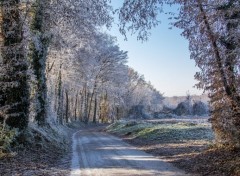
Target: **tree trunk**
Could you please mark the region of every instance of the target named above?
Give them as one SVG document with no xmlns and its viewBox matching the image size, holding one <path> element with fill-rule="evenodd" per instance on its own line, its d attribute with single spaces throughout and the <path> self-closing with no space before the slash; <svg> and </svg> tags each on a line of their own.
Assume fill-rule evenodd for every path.
<svg viewBox="0 0 240 176">
<path fill-rule="evenodd" d="M 77 114 L 78 100 L 78 92 L 76 93 L 75 102 L 74 115 L 75 121 L 77 121 Z"/>
<path fill-rule="evenodd" d="M 84 97 L 84 88 L 83 88 L 80 94 L 80 101 L 79 99 L 80 105 L 79 116 L 81 123 L 83 120 L 83 109 L 84 99 L 83 95 Z"/>
<path fill-rule="evenodd" d="M 87 90 L 87 86 L 85 83 L 84 97 L 84 114 L 83 119 L 84 117 L 84 121 L 87 125 L 89 119 L 88 118 L 88 112 L 89 98 L 89 92 Z"/>
<path fill-rule="evenodd" d="M 58 83 L 57 94 L 58 105 L 57 110 L 57 119 L 60 124 L 63 125 L 63 114 L 62 110 L 63 111 L 62 107 L 63 105 L 63 101 L 62 103 L 63 99 L 62 86 L 62 75 L 61 70 L 62 64 L 60 64 L 59 72 L 58 77 L 58 81 L 57 85 Z"/>
<path fill-rule="evenodd" d="M 0 18 L 1 34 L 0 39 L 2 62 L 0 59 L 0 117 L 0 121 L 5 121 L 9 126 L 18 128 L 23 129 L 27 127 L 28 123 L 29 97 L 29 88 L 27 82 L 28 78 L 27 73 L 28 69 L 28 65 L 27 58 L 24 51 L 23 33 L 22 29 L 23 23 L 21 20 L 19 7 L 20 5 L 20 0 L 2 0 L 0 6 L 1 4 L 1 13 Z"/>
<path fill-rule="evenodd" d="M 93 122 L 94 123 L 96 123 L 97 109 L 97 95 L 95 95 L 94 108 Z"/>
<path fill-rule="evenodd" d="M 65 117 L 66 123 L 69 123 L 69 103 L 68 90 L 65 90 L 66 106 L 65 104 L 66 108 L 65 106 Z"/>
<path fill-rule="evenodd" d="M 109 115 L 109 109 L 107 99 L 108 99 L 107 92 L 103 95 L 103 102 L 101 110 L 102 110 L 101 114 L 102 120 L 101 118 L 102 122 L 103 123 L 104 123 L 108 121 Z"/>
<path fill-rule="evenodd" d="M 101 101 L 102 101 L 100 97 L 100 101 L 98 102 L 100 102 L 99 109 L 99 115 L 98 122 L 101 122 L 102 120 L 102 108 Z"/>
<path fill-rule="evenodd" d="M 88 113 L 89 105 L 90 94 L 91 93 L 87 92 L 86 101 L 85 114 L 85 123 L 87 124 L 89 121 L 89 117 Z"/>
<path fill-rule="evenodd" d="M 92 106 L 93 96 L 94 98 L 96 87 L 96 82 L 93 89 L 93 90 L 90 97 L 89 107 L 88 114 L 88 119 L 90 119 L 90 117 Z"/>
<path fill-rule="evenodd" d="M 29 48 L 30 52 L 29 56 L 32 61 L 32 65 L 34 73 L 35 74 L 37 83 L 36 84 L 36 96 L 37 102 L 39 106 L 37 106 L 38 108 L 36 111 L 36 116 L 35 118 L 39 125 L 44 125 L 46 121 L 46 98 L 47 94 L 46 77 L 45 73 L 46 63 L 46 59 L 48 43 L 49 43 L 48 39 L 43 37 L 44 32 L 43 29 L 43 17 L 44 19 L 43 12 L 44 9 L 43 4 L 44 2 L 41 0 L 35 0 L 37 1 L 33 4 L 33 8 L 32 11 L 34 11 L 34 15 L 31 26 L 31 31 L 33 35 L 37 38 L 38 45 L 43 46 L 41 47 L 36 47 L 34 41 L 32 41 Z"/>
<path fill-rule="evenodd" d="M 116 107 L 116 117 L 118 121 L 120 118 L 119 107 Z"/>
</svg>

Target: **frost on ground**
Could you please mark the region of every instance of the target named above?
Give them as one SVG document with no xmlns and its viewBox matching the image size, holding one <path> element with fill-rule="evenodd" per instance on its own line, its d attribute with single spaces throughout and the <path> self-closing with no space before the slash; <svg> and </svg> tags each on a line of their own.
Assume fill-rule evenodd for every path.
<svg viewBox="0 0 240 176">
<path fill-rule="evenodd" d="M 74 124 L 73 127 L 70 123 L 70 128 L 67 126 L 54 125 L 53 123 L 48 123 L 47 128 L 46 126 L 42 128 L 34 124 L 30 124 L 24 135 L 18 137 L 18 141 L 22 143 L 22 146 L 16 143 L 15 148 L 13 146 L 13 152 L 17 155 L 11 156 L 7 155 L 0 159 L 0 175 L 7 176 L 11 175 L 38 176 L 36 175 L 52 176 L 56 175 L 58 176 L 65 175 L 69 175 L 70 171 L 71 151 L 71 139 L 70 137 L 74 131 L 79 128 L 79 124 Z"/>
<path fill-rule="evenodd" d="M 240 174 L 240 152 L 233 149 L 214 149 L 214 136 L 210 124 L 206 122 L 200 121 L 201 123 L 197 121 L 177 120 L 166 120 L 139 121 L 131 120 L 133 121 L 121 120 L 107 127 L 107 131 L 121 137 L 126 141 L 134 145 L 147 152 L 157 156 L 192 174 L 219 176 L 234 176 Z"/>
<path fill-rule="evenodd" d="M 210 124 L 206 123 L 201 123 L 185 122 L 175 121 L 171 120 L 173 121 L 138 121 L 140 122 L 134 121 L 120 121 L 113 124 L 108 127 L 108 131 L 111 132 L 121 135 L 129 135 L 132 137 L 130 138 L 139 139 L 146 139 L 155 142 L 159 143 L 160 140 L 162 144 L 165 143 L 175 142 L 182 143 L 186 143 L 189 141 L 201 141 L 206 143 L 210 143 L 213 139 L 213 132 L 212 132 Z"/>
</svg>

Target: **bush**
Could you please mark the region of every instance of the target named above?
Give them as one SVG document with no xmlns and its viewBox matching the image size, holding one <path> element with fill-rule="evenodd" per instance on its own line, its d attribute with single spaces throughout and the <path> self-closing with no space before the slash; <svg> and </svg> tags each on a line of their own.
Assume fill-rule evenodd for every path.
<svg viewBox="0 0 240 176">
<path fill-rule="evenodd" d="M 150 118 L 148 114 L 145 112 L 144 107 L 143 105 L 135 105 L 137 106 L 132 106 L 130 110 L 129 109 L 128 117 L 131 117 L 135 119 L 145 119 Z"/>
<path fill-rule="evenodd" d="M 192 109 L 191 104 L 186 101 L 179 103 L 175 110 L 174 111 L 175 114 L 180 116 L 183 115 L 191 115 L 192 113 Z"/>
<path fill-rule="evenodd" d="M 164 105 L 161 111 L 160 112 L 164 114 L 172 114 L 174 110 L 170 107 Z"/>
<path fill-rule="evenodd" d="M 193 106 L 193 114 L 196 115 L 204 115 L 208 114 L 208 110 L 207 105 L 206 105 L 202 102 L 200 101 L 198 101 L 194 103 Z"/>
<path fill-rule="evenodd" d="M 18 135 L 18 133 L 17 129 L 11 129 L 7 126 L 3 124 L 0 124 L 0 158 L 6 153 L 12 151 L 10 150 L 11 146 L 11 143 L 15 140 L 17 135 Z"/>
</svg>

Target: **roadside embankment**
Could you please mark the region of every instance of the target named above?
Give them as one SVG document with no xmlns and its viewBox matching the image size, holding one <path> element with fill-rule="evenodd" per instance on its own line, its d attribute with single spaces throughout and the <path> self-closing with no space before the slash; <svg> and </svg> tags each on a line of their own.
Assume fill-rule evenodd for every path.
<svg viewBox="0 0 240 176">
<path fill-rule="evenodd" d="M 85 126 L 81 123 L 76 122 L 73 124 L 69 124 L 65 126 L 50 123 L 42 127 L 38 126 L 34 124 L 29 124 L 29 127 L 23 132 L 25 133 L 16 134 L 15 138 L 12 138 L 11 147 L 0 159 L 0 166 L 1 176 L 19 175 L 32 176 L 32 175 L 36 176 L 40 175 L 49 176 L 54 176 L 69 175 L 70 171 L 71 153 L 71 137 L 73 133 L 83 127 Z"/>
</svg>

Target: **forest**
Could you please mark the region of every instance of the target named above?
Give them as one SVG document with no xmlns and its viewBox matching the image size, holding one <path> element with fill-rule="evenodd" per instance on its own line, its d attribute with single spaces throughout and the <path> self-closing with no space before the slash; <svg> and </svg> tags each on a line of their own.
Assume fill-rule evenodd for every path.
<svg viewBox="0 0 240 176">
<path fill-rule="evenodd" d="M 46 128 L 53 126 L 64 126 L 80 122 L 84 124 L 95 123 L 113 123 L 118 120 L 129 117 L 134 110 L 143 109 L 148 114 L 153 114 L 160 111 L 163 107 L 164 95 L 160 92 L 138 72 L 127 65 L 128 57 L 128 52 L 121 50 L 117 42 L 117 38 L 108 34 L 102 29 L 110 29 L 117 13 L 119 30 L 127 39 L 129 33 L 136 33 L 140 41 L 147 42 L 152 28 L 160 25 L 159 14 L 166 13 L 172 16 L 169 20 L 172 26 L 182 29 L 182 34 L 189 42 L 189 48 L 191 56 L 200 70 L 194 76 L 199 82 L 196 86 L 206 92 L 209 97 L 210 120 L 215 138 L 216 147 L 230 147 L 238 150 L 240 146 L 240 41 L 240 0 L 198 0 L 194 1 L 176 0 L 125 0 L 119 9 L 114 9 L 109 0 L 1 0 L 0 5 L 0 155 L 10 151 L 15 139 L 21 144 L 20 136 L 33 126 L 37 128 Z M 163 10 L 165 5 L 172 6 L 177 5 L 179 8 L 177 13 Z"/>
<path fill-rule="evenodd" d="M 112 18 L 110 14 L 111 9 L 107 2 L 81 2 L 75 1 L 71 3 L 65 2 L 53 2 L 49 4 L 41 1 L 23 3 L 12 1 L 4 1 L 2 4 L 2 11 L 1 20 L 2 24 L 1 81 L 1 121 L 12 127 L 23 129 L 27 127 L 28 123 L 37 123 L 42 126 L 49 121 L 53 121 L 59 124 L 63 124 L 78 120 L 87 123 L 90 121 L 95 122 L 104 122 L 113 121 L 125 116 L 131 106 L 142 104 L 150 109 L 157 109 L 163 98 L 161 94 L 149 83 L 144 80 L 144 77 L 131 68 L 126 65 L 128 56 L 126 51 L 122 51 L 119 47 L 114 37 L 102 32 L 99 28 L 104 25 L 109 26 L 111 22 Z M 17 8 L 21 5 L 21 9 Z"/>
</svg>

